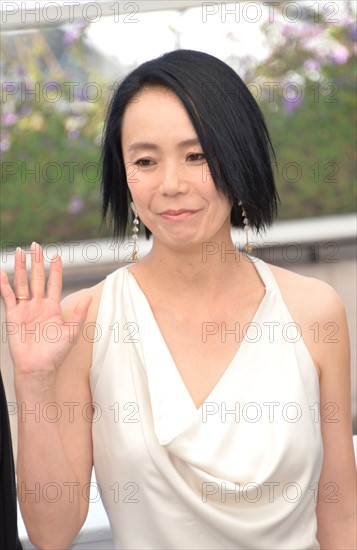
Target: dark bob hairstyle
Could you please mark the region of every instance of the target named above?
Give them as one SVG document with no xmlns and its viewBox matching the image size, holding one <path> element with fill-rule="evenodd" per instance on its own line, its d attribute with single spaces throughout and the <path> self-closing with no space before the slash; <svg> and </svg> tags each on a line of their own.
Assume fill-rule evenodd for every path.
<svg viewBox="0 0 357 550">
<path fill-rule="evenodd" d="M 158 86 L 168 88 L 177 95 L 186 110 L 196 132 L 207 160 L 208 166 L 218 191 L 228 198 L 232 204 L 231 223 L 233 227 L 243 228 L 242 207 L 237 204 L 241 199 L 251 226 L 259 232 L 271 223 L 276 215 L 279 198 L 276 190 L 270 155 L 276 157 L 263 116 L 248 88 L 232 68 L 212 55 L 196 51 L 180 49 L 167 53 L 156 59 L 144 63 L 133 71 L 117 86 L 108 109 L 103 138 L 102 165 L 102 208 L 103 222 L 109 217 L 113 227 L 115 237 L 124 237 L 127 228 L 130 197 L 121 147 L 121 127 L 125 108 L 142 89 Z M 150 234 L 149 228 L 145 228 L 147 238 Z"/>
</svg>

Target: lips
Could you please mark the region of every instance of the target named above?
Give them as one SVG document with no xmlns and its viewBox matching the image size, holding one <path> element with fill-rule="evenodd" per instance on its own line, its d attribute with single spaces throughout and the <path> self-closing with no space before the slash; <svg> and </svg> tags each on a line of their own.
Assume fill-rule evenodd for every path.
<svg viewBox="0 0 357 550">
<path fill-rule="evenodd" d="M 179 215 L 187 213 L 195 213 L 196 211 L 197 210 L 180 209 L 178 210 L 168 210 L 161 212 L 161 215 L 168 215 L 172 216 Z"/>
<path fill-rule="evenodd" d="M 167 220 L 183 220 L 191 217 L 198 212 L 198 210 L 182 209 L 175 210 L 173 209 L 169 209 L 160 213 L 161 217 Z"/>
</svg>

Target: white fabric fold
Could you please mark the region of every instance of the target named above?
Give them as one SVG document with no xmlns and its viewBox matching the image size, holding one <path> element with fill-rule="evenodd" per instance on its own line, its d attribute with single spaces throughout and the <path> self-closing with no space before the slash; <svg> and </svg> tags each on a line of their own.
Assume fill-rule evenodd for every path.
<svg viewBox="0 0 357 550">
<path fill-rule="evenodd" d="M 113 532 L 116 548 L 177 550 L 208 549 L 317 550 L 319 546 L 316 537 L 316 495 L 323 457 L 321 430 L 316 408 L 319 401 L 319 383 L 314 363 L 302 338 L 297 338 L 294 323 L 271 271 L 265 261 L 254 259 L 254 264 L 267 290 L 251 322 L 261 329 L 260 338 L 251 337 L 243 340 L 235 356 L 202 406 L 197 409 L 173 360 L 145 295 L 126 266 L 107 276 L 97 319 L 103 336 L 94 344 L 93 361 L 90 378 L 93 399 L 101 412 L 100 419 L 93 424 L 94 460 L 97 478 Z M 125 327 L 134 323 L 138 329 L 137 338 L 128 339 Z M 111 326 L 119 326 L 119 337 L 115 338 Z"/>
</svg>

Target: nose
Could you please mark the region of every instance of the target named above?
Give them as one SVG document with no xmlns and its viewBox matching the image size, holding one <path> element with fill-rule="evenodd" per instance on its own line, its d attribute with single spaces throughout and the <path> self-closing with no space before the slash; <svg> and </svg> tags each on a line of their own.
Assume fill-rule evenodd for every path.
<svg viewBox="0 0 357 550">
<path fill-rule="evenodd" d="M 159 190 L 162 195 L 170 196 L 174 196 L 178 194 L 187 193 L 189 188 L 188 183 L 184 175 L 184 171 L 179 168 L 176 163 L 170 163 L 162 167 L 161 179 L 160 183 Z"/>
</svg>

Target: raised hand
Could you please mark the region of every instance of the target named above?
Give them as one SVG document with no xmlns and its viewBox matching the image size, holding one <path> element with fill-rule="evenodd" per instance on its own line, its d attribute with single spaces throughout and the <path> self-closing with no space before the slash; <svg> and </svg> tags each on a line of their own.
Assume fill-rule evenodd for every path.
<svg viewBox="0 0 357 550">
<path fill-rule="evenodd" d="M 6 330 L 9 346 L 15 369 L 15 377 L 32 376 L 40 375 L 44 376 L 54 374 L 57 368 L 63 361 L 78 337 L 82 325 L 86 317 L 91 300 L 91 296 L 87 295 L 75 306 L 72 314 L 69 319 L 63 319 L 60 304 L 62 285 L 62 264 L 60 256 L 56 255 L 51 260 L 49 277 L 46 291 L 46 286 L 43 251 L 40 245 L 34 242 L 31 246 L 31 266 L 30 283 L 28 279 L 26 269 L 26 253 L 18 247 L 15 254 L 15 274 L 13 291 L 5 272 L 1 269 L 0 284 L 1 294 L 4 301 L 6 314 Z"/>
</svg>

